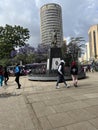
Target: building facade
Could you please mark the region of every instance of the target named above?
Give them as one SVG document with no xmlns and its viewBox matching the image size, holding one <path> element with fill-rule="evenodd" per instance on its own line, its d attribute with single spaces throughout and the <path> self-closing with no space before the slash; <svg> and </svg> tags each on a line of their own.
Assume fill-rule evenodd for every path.
<svg viewBox="0 0 98 130">
<path fill-rule="evenodd" d="M 61 46 L 61 45 L 63 41 L 63 36 L 62 21 L 62 10 L 60 5 L 54 3 L 51 3 L 43 5 L 40 9 L 40 32 L 41 40 L 41 44 L 46 45 L 51 45 L 51 44 L 53 40 L 55 34 L 56 36 L 56 40 L 57 46 Z"/>
<path fill-rule="evenodd" d="M 88 41 L 86 44 L 86 60 L 89 61 L 90 61 L 90 45 Z"/>
<path fill-rule="evenodd" d="M 94 25 L 90 27 L 88 32 L 89 38 L 89 47 L 90 53 L 90 57 L 91 61 L 93 59 L 96 59 L 94 60 L 98 59 L 98 24 L 96 25 Z"/>
<path fill-rule="evenodd" d="M 86 48 L 85 52 L 79 59 L 80 62 L 89 62 L 90 60 L 90 52 L 89 47 L 90 49 L 89 44 L 89 42 L 87 42 L 85 46 L 86 47 L 85 50 Z"/>
</svg>

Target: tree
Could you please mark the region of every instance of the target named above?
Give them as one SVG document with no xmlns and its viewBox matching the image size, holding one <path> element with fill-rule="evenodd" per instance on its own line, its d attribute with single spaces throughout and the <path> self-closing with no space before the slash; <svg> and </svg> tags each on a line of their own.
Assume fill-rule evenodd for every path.
<svg viewBox="0 0 98 130">
<path fill-rule="evenodd" d="M 36 53 L 35 61 L 40 63 L 41 62 L 47 62 L 48 52 L 49 48 L 48 44 L 47 46 L 45 46 L 41 44 L 39 44 L 37 48 Z"/>
<path fill-rule="evenodd" d="M 26 28 L 24 28 L 20 26 L 16 26 L 16 25 L 13 27 L 9 25 L 7 25 L 4 27 L 0 26 L 0 59 L 5 59 L 5 58 L 9 59 L 10 57 L 10 55 L 11 51 L 15 49 L 15 47 L 21 47 L 25 45 L 26 45 L 26 43 L 30 36 L 29 35 L 29 30 Z"/>
<path fill-rule="evenodd" d="M 72 37 L 71 39 L 70 37 L 70 41 L 67 46 L 67 52 L 66 52 L 70 57 L 71 55 L 71 58 L 70 62 L 73 61 L 77 61 L 78 62 L 79 55 L 81 55 L 83 51 L 83 49 L 85 46 L 84 40 L 85 41 L 83 38 L 84 37 L 75 37 L 77 38 Z"/>
<path fill-rule="evenodd" d="M 15 50 L 14 49 L 11 53 L 11 58 L 12 56 L 11 63 L 14 64 L 16 62 L 20 63 L 18 62 L 22 61 L 23 64 L 28 64 L 36 62 L 39 63 L 48 61 L 47 60 L 47 55 L 48 47 L 47 46 L 37 45 L 39 46 L 35 49 L 36 48 L 32 47 L 28 44 L 24 45 L 24 46 L 19 48 L 17 53 L 17 55 Z"/>
<path fill-rule="evenodd" d="M 4 26 L 6 27 L 1 27 L 0 25 L 0 58 L 4 57 L 8 57 L 10 56 L 10 52 L 16 47 L 20 47 L 25 45 L 30 36 L 29 35 L 29 31 L 26 27 L 25 30 L 23 27 L 17 26 L 16 25 L 13 27 L 9 25 Z"/>
<path fill-rule="evenodd" d="M 35 53 L 35 48 L 30 46 L 31 45 L 27 44 L 25 46 L 20 48 L 18 54 L 19 55 L 21 56 L 21 60 L 24 64 L 31 63 L 34 61 Z M 20 58 L 19 57 L 19 59 L 20 59 Z"/>
</svg>

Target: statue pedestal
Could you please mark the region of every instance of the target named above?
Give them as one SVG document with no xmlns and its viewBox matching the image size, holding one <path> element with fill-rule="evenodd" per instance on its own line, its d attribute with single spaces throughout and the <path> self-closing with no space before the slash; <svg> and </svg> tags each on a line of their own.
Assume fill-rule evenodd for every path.
<svg viewBox="0 0 98 130">
<path fill-rule="evenodd" d="M 57 70 L 58 66 L 59 62 L 60 63 L 62 56 L 61 48 L 55 47 L 51 48 L 49 48 L 49 56 L 47 62 L 47 72 L 50 73 L 55 70 Z"/>
</svg>

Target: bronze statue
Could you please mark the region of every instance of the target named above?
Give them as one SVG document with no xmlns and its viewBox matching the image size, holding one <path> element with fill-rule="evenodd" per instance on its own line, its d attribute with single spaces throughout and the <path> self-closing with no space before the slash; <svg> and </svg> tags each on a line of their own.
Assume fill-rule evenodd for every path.
<svg viewBox="0 0 98 130">
<path fill-rule="evenodd" d="M 54 30 L 52 33 L 52 43 L 50 43 L 54 46 L 56 46 L 57 42 L 57 32 Z"/>
</svg>

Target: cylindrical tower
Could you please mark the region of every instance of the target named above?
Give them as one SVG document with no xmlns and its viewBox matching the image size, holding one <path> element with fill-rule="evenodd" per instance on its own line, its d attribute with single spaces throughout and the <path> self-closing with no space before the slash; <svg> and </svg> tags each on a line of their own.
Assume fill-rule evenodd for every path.
<svg viewBox="0 0 98 130">
<path fill-rule="evenodd" d="M 63 41 L 63 36 L 62 21 L 62 10 L 60 5 L 54 3 L 51 3 L 43 5 L 40 9 L 40 27 L 41 39 L 41 43 L 45 45 L 50 45 L 52 43 L 54 32 L 56 33 L 56 37 L 58 38 L 56 38 L 57 44 L 57 46 L 61 46 L 61 45 Z"/>
</svg>

